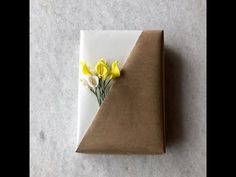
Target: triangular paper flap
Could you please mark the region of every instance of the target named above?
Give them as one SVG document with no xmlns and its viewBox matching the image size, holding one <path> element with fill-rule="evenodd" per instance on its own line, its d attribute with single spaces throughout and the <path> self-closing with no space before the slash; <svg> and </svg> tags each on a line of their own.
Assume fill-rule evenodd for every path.
<svg viewBox="0 0 236 177">
<path fill-rule="evenodd" d="M 76 152 L 93 153 L 130 153 L 153 154 L 165 153 L 164 124 L 163 99 L 163 56 L 163 31 L 155 30 L 151 31 L 143 31 L 128 58 L 122 69 L 120 78 L 116 79 L 104 101 L 78 147 Z"/>
</svg>

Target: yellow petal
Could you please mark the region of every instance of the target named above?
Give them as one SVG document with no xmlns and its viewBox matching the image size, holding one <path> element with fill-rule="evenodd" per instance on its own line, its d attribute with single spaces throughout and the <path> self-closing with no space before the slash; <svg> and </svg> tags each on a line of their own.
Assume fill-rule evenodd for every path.
<svg viewBox="0 0 236 177">
<path fill-rule="evenodd" d="M 91 76 L 92 74 L 92 73 L 85 62 L 81 61 L 80 63 L 82 67 L 82 72 L 84 75 Z"/>
<path fill-rule="evenodd" d="M 120 71 L 118 65 L 118 61 L 114 61 L 112 64 L 111 72 L 112 76 L 112 78 L 115 78 L 120 77 Z"/>
<path fill-rule="evenodd" d="M 106 60 L 104 58 L 100 58 L 99 62 L 104 63 L 106 65 L 107 65 Z"/>
<path fill-rule="evenodd" d="M 95 67 L 95 70 L 98 76 L 98 77 L 102 78 L 100 77 L 106 77 L 104 76 L 108 75 L 109 71 L 109 67 L 108 66 L 103 59 L 100 59 L 97 63 Z"/>
</svg>

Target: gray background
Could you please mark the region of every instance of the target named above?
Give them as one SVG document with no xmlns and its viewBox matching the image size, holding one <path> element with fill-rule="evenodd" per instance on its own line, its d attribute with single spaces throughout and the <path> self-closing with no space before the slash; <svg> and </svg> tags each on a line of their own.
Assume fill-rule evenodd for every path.
<svg viewBox="0 0 236 177">
<path fill-rule="evenodd" d="M 206 177 L 206 107 L 205 103 L 206 91 L 206 6 L 205 0 L 126 0 L 31 0 L 30 11 L 30 173 L 31 177 L 132 177 L 173 177 Z M 78 78 L 79 32 L 82 29 L 157 29 L 165 29 L 166 65 L 166 99 L 167 143 L 167 154 L 159 156 L 133 155 L 128 156 L 122 155 L 91 155 L 74 153 L 76 142 L 77 105 Z"/>
</svg>

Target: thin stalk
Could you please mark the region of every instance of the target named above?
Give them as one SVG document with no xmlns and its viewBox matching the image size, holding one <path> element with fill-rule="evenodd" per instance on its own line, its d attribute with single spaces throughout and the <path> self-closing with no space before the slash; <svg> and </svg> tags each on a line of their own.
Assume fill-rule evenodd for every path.
<svg viewBox="0 0 236 177">
<path fill-rule="evenodd" d="M 101 80 L 103 79 L 99 79 L 99 86 L 101 94 L 102 100 L 103 101 L 105 97 L 104 83 L 105 82 Z"/>
<path fill-rule="evenodd" d="M 97 94 L 97 99 L 100 107 L 101 104 L 100 93 L 100 92 L 98 86 L 96 89 L 96 93 L 97 91 L 99 94 L 100 95 Z"/>
<path fill-rule="evenodd" d="M 106 89 L 112 79 L 110 79 L 107 83 L 104 88 Z"/>
</svg>

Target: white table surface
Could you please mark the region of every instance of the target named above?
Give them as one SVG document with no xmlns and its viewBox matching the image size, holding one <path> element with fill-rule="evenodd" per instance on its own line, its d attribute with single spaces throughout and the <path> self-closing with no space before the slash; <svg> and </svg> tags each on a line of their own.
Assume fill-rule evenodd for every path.
<svg viewBox="0 0 236 177">
<path fill-rule="evenodd" d="M 173 177 L 206 177 L 206 94 L 206 33 L 206 0 L 171 0 L 167 1 L 139 0 L 83 0 L 31 0 L 30 13 L 30 177 L 37 177 L 133 177 Z M 78 77 L 79 61 L 78 63 L 80 29 L 165 29 L 166 63 L 166 103 L 167 135 L 167 153 L 161 156 L 145 155 L 94 155 L 74 153 L 76 142 Z"/>
</svg>

